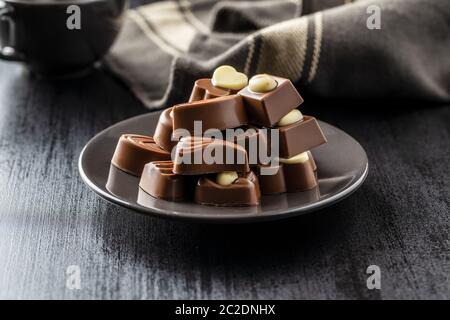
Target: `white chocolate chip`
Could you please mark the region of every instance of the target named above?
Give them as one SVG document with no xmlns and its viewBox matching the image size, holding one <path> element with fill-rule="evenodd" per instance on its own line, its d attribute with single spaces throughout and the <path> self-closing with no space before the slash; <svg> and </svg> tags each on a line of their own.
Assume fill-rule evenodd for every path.
<svg viewBox="0 0 450 320">
<path fill-rule="evenodd" d="M 309 161 L 309 157 L 308 152 L 304 152 L 287 159 L 283 158 L 279 158 L 279 162 L 281 163 L 290 164 L 294 164 L 305 163 Z"/>
<path fill-rule="evenodd" d="M 277 124 L 279 127 L 284 126 L 286 126 L 302 120 L 303 120 L 303 116 L 301 112 L 299 110 L 295 109 L 291 111 L 283 117 L 281 118 Z"/>
<path fill-rule="evenodd" d="M 269 75 L 265 74 L 258 74 L 260 75 L 256 75 L 250 79 L 249 84 L 249 89 L 250 91 L 259 93 L 262 92 L 266 92 L 274 90 L 278 85 L 274 78 Z"/>
<path fill-rule="evenodd" d="M 233 171 L 225 171 L 220 173 L 219 173 L 216 178 L 216 183 L 223 186 L 227 186 L 232 184 L 238 179 L 238 175 L 237 172 Z"/>
<path fill-rule="evenodd" d="M 213 85 L 218 87 L 235 90 L 239 90 L 243 88 L 247 85 L 248 81 L 247 76 L 243 73 L 238 72 L 232 66 L 224 65 L 219 67 L 215 70 L 213 74 L 212 81 Z"/>
</svg>

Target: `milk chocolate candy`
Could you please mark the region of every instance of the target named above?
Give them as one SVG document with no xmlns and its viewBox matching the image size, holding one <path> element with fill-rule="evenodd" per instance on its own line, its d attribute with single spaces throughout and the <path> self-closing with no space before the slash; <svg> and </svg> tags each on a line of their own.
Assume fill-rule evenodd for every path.
<svg viewBox="0 0 450 320">
<path fill-rule="evenodd" d="M 123 134 L 120 138 L 114 153 L 111 163 L 116 167 L 126 172 L 139 177 L 146 163 L 153 161 L 166 160 L 170 160 L 172 155 L 168 152 L 162 149 L 157 145 L 152 137 L 130 134 Z"/>
<path fill-rule="evenodd" d="M 176 145 L 178 141 L 172 140 L 173 126 L 173 121 L 171 114 L 172 108 L 168 108 L 162 112 L 159 118 L 157 126 L 153 137 L 157 145 L 166 151 L 171 152 Z"/>
<path fill-rule="evenodd" d="M 194 137 L 189 136 L 181 139 L 176 148 L 174 164 L 174 173 L 185 175 L 199 175 L 227 171 L 246 172 L 250 171 L 247 155 L 245 149 L 231 142 L 217 139 Z"/>
<path fill-rule="evenodd" d="M 276 194 L 284 193 L 287 191 L 284 173 L 283 170 L 283 164 L 273 165 L 272 166 L 266 165 L 259 165 L 256 170 L 256 174 L 257 174 L 260 185 L 260 190 L 263 195 Z M 273 171 L 273 174 L 264 174 L 263 168 L 267 171 L 264 173 L 268 173 L 267 170 Z"/>
<path fill-rule="evenodd" d="M 211 129 L 223 130 L 229 128 L 234 128 L 246 125 L 247 123 L 247 116 L 244 109 L 242 99 L 239 95 L 231 95 L 229 96 L 219 97 L 214 99 L 202 100 L 184 104 L 180 104 L 173 107 L 173 126 L 174 130 L 179 129 L 186 129 L 191 135 L 198 134 L 203 134 L 206 130 Z M 201 132 L 194 132 L 194 121 L 201 121 Z"/>
<path fill-rule="evenodd" d="M 285 179 L 286 188 L 287 192 L 292 192 L 303 191 L 311 189 L 317 186 L 317 181 L 315 173 L 312 162 L 309 161 L 305 163 L 287 164 L 283 164 L 283 171 Z"/>
<path fill-rule="evenodd" d="M 309 158 L 307 162 L 301 163 L 280 163 L 276 165 L 268 166 L 262 165 L 258 166 L 256 171 L 260 185 L 261 193 L 266 195 L 271 194 L 277 194 L 287 192 L 295 192 L 308 190 L 317 186 L 317 177 L 316 172 L 317 168 L 314 160 L 310 152 L 308 152 Z M 268 170 L 272 171 L 276 174 L 268 175 Z M 262 170 L 264 167 L 265 171 Z"/>
<path fill-rule="evenodd" d="M 311 165 L 315 174 L 316 180 L 317 178 L 317 166 L 313 156 L 311 152 L 309 151 L 308 150 L 308 155 L 311 162 Z"/>
<path fill-rule="evenodd" d="M 138 188 L 132 187 L 129 186 L 137 186 L 139 182 L 139 177 L 130 174 L 122 170 L 111 164 L 110 169 L 108 176 L 106 185 L 106 189 L 111 193 L 118 197 L 133 201 L 135 200 L 138 194 Z"/>
<path fill-rule="evenodd" d="M 223 186 L 215 182 L 214 175 L 209 175 L 201 177 L 198 182 L 195 191 L 195 201 L 200 204 L 220 206 L 255 206 L 259 204 L 260 200 L 260 193 L 258 180 L 256 176 L 253 172 L 247 172 L 239 175 L 238 179 L 233 183 L 229 185 Z"/>
<path fill-rule="evenodd" d="M 326 138 L 323 133 L 316 119 L 313 117 L 305 115 L 301 121 L 285 126 L 276 128 L 279 130 L 279 156 L 283 158 L 289 158 L 323 144 L 327 142 Z"/>
<path fill-rule="evenodd" d="M 173 161 L 153 161 L 145 165 L 139 185 L 140 188 L 147 193 L 156 198 L 172 201 L 177 201 L 189 198 L 195 186 L 192 176 L 183 176 L 173 173 Z"/>
<path fill-rule="evenodd" d="M 190 102 L 198 101 L 200 100 L 211 99 L 224 96 L 230 95 L 232 91 L 229 89 L 220 88 L 213 85 L 211 79 L 207 78 L 203 78 L 205 79 L 200 79 L 195 82 L 189 101 Z"/>
<path fill-rule="evenodd" d="M 237 93 L 242 96 L 248 117 L 250 123 L 267 127 L 272 127 L 284 116 L 292 110 L 296 108 L 304 101 L 289 79 L 277 77 L 273 77 L 277 83 L 277 87 L 271 91 L 265 92 L 254 92 L 250 90 L 248 86 Z"/>
<path fill-rule="evenodd" d="M 230 141 L 241 146 L 245 148 L 250 165 L 256 165 L 261 162 L 261 157 L 265 155 L 268 159 L 268 148 L 267 137 L 265 133 L 260 129 L 256 127 L 250 126 L 244 126 L 246 127 L 239 128 L 235 130 L 233 136 L 226 136 L 227 141 Z"/>
</svg>

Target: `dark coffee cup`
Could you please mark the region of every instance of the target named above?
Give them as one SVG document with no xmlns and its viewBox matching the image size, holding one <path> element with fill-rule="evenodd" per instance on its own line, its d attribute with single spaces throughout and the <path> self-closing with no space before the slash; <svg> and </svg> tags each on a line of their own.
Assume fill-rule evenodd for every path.
<svg viewBox="0 0 450 320">
<path fill-rule="evenodd" d="M 0 0 L 0 59 L 23 61 L 28 64 L 31 70 L 39 75 L 52 77 L 78 74 L 88 70 L 107 53 L 120 31 L 128 4 L 128 0 Z"/>
</svg>

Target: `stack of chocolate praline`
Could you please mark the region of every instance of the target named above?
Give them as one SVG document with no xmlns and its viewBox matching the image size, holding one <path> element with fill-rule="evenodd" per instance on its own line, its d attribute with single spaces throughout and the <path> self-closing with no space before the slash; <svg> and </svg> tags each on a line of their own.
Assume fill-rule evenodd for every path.
<svg viewBox="0 0 450 320">
<path fill-rule="evenodd" d="M 317 167 L 310 150 L 327 141 L 315 117 L 304 115 L 297 109 L 304 101 L 289 79 L 263 74 L 257 75 L 248 80 L 247 75 L 237 72 L 232 66 L 222 66 L 216 69 L 211 79 L 200 79 L 196 81 L 188 102 L 170 107 L 162 112 L 153 137 L 129 134 L 121 135 L 111 163 L 114 167 L 140 178 L 139 188 L 153 197 L 170 201 L 194 201 L 200 204 L 223 206 L 248 206 L 260 204 L 261 195 L 304 191 L 317 187 Z M 230 129 L 235 129 L 232 135 L 228 134 Z"/>
</svg>

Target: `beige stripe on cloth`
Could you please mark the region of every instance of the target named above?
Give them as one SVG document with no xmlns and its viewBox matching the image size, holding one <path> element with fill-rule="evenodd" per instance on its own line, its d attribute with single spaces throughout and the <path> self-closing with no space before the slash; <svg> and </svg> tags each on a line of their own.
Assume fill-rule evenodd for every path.
<svg viewBox="0 0 450 320">
<path fill-rule="evenodd" d="M 290 20 L 271 26 L 260 31 L 262 44 L 257 67 L 257 73 L 267 73 L 274 74 L 286 77 L 295 82 L 302 77 L 307 48 L 308 22 L 307 18 L 298 18 Z"/>
<path fill-rule="evenodd" d="M 322 12 L 319 12 L 314 15 L 315 31 L 315 33 L 313 53 L 311 65 L 309 74 L 308 78 L 308 82 L 312 82 L 312 80 L 314 80 L 318 68 L 321 50 L 322 39 L 323 27 L 322 19 L 323 17 Z"/>
<path fill-rule="evenodd" d="M 184 11 L 184 15 L 187 20 L 200 32 L 204 34 L 209 34 L 212 32 L 211 31 L 207 25 L 203 23 L 200 19 L 198 19 L 192 11 L 192 7 L 191 3 L 187 0 L 181 0 L 179 1 L 179 5 Z"/>
<path fill-rule="evenodd" d="M 245 64 L 244 71 L 245 74 L 249 75 L 250 71 L 250 68 L 254 57 L 255 47 L 255 39 L 254 35 L 250 35 L 248 38 L 248 52 Z"/>
<path fill-rule="evenodd" d="M 160 49 L 169 55 L 175 57 L 179 55 L 179 51 L 168 45 L 147 25 L 145 19 L 134 10 L 130 10 L 128 13 L 129 18 L 135 22 L 139 27 L 147 38 L 153 43 Z"/>
<path fill-rule="evenodd" d="M 196 29 L 189 23 L 185 19 L 182 13 L 180 12 L 178 4 L 176 1 L 166 1 L 164 2 L 159 2 L 141 7 L 138 9 L 140 14 L 148 21 L 155 30 L 158 36 L 160 37 L 171 46 L 182 52 L 187 52 L 192 41 L 197 33 Z"/>
</svg>

